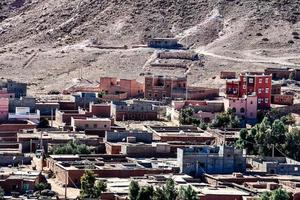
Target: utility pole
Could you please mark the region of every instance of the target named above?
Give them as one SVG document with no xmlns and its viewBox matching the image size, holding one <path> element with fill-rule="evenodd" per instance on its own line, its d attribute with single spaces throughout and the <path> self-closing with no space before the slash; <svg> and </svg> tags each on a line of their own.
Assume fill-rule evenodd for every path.
<svg viewBox="0 0 300 200">
<path fill-rule="evenodd" d="M 65 199 L 67 200 L 67 187 L 68 177 L 68 173 L 66 169 L 65 172 Z"/>
<path fill-rule="evenodd" d="M 53 108 L 51 108 L 51 127 L 53 127 Z"/>
<path fill-rule="evenodd" d="M 272 144 L 272 158 L 274 158 L 275 151 L 274 147 L 275 149 L 275 145 L 273 144 Z"/>
</svg>

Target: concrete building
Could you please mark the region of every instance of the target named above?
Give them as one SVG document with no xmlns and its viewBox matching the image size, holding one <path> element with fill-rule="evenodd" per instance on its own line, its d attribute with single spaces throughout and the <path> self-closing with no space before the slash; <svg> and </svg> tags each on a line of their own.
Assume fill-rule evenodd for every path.
<svg viewBox="0 0 300 200">
<path fill-rule="evenodd" d="M 277 157 L 271 158 L 273 157 L 268 157 L 258 158 L 254 157 L 252 158 L 248 158 L 247 162 L 252 165 L 253 169 L 262 172 L 269 174 L 291 175 L 299 176 L 300 174 L 300 162 L 291 159 L 286 157 Z"/>
<path fill-rule="evenodd" d="M 27 95 L 27 84 L 25 83 L 21 83 L 14 81 L 7 79 L 9 80 L 3 81 L 0 82 L 0 87 L 1 89 L 6 88 L 6 89 L 8 93 L 11 93 L 15 94 L 16 99 L 17 98 L 24 97 Z"/>
<path fill-rule="evenodd" d="M 259 109 L 265 109 L 270 107 L 271 103 L 271 97 L 272 79 L 272 75 L 267 75 L 263 73 L 255 72 L 244 72 L 246 73 L 241 73 L 239 79 L 233 80 L 227 80 L 226 85 L 226 93 L 228 97 L 242 97 L 245 95 L 250 95 L 254 93 L 257 95 L 257 105 Z"/>
<path fill-rule="evenodd" d="M 242 150 L 236 149 L 234 147 L 226 146 L 207 146 L 178 149 L 177 152 L 177 161 L 180 167 L 180 172 L 183 173 L 194 176 L 198 176 L 204 173 L 213 174 L 218 174 L 238 172 L 246 172 L 246 159 L 245 155 Z"/>
<path fill-rule="evenodd" d="M 112 115 L 115 117 L 116 121 L 124 121 L 131 120 L 140 121 L 153 120 L 157 120 L 158 118 L 158 111 L 151 102 L 143 101 L 114 101 L 112 107 Z"/>
<path fill-rule="evenodd" d="M 23 97 L 19 98 L 10 98 L 9 101 L 9 112 L 11 113 L 15 113 L 17 107 L 29 107 L 30 109 L 30 113 L 35 113 L 36 111 L 36 99 L 33 97 Z"/>
<path fill-rule="evenodd" d="M 106 131 L 111 129 L 112 122 L 111 119 L 107 118 L 99 118 L 95 117 L 89 118 L 90 117 L 85 118 L 81 118 L 71 117 L 71 127 L 74 128 L 72 129 L 77 131 L 90 130 L 97 130 Z"/>
<path fill-rule="evenodd" d="M 224 99 L 224 106 L 225 110 L 231 109 L 236 115 L 242 118 L 250 120 L 255 120 L 257 117 L 257 98 L 256 94 L 251 94 L 253 95 L 244 96 L 240 98 L 238 97 L 229 97 Z"/>
<path fill-rule="evenodd" d="M 115 143 L 118 142 L 123 142 L 127 141 L 128 138 L 134 138 L 135 142 L 148 143 L 152 143 L 153 139 L 153 134 L 149 132 L 144 131 L 140 131 L 136 130 L 137 131 L 131 130 L 133 131 L 107 131 L 105 134 L 105 136 L 104 141 L 109 142 Z"/>
<path fill-rule="evenodd" d="M 8 118 L 8 120 L 13 121 L 27 121 L 27 120 L 32 122 L 38 124 L 40 120 L 40 113 L 37 109 L 35 113 L 31 113 L 29 107 L 16 107 L 15 112 L 16 113 L 9 113 Z"/>
<path fill-rule="evenodd" d="M 98 94 L 99 93 L 91 92 L 80 92 L 73 94 L 71 100 L 72 101 L 74 101 L 77 107 L 88 108 L 90 103 L 92 102 L 97 103 L 99 101 Z"/>
<path fill-rule="evenodd" d="M 55 175 L 61 183 L 72 187 L 79 186 L 81 177 L 87 169 L 93 171 L 96 177 L 103 178 L 115 177 L 116 178 L 142 177 L 146 174 L 169 174 L 177 171 L 171 167 L 164 167 L 164 168 L 153 165 L 149 165 L 146 167 L 138 163 L 130 162 L 124 156 L 120 155 L 90 155 L 86 156 L 72 155 L 50 155 L 49 159 L 47 159 L 47 166 Z"/>
<path fill-rule="evenodd" d="M 109 100 L 108 96 L 109 97 L 115 97 L 115 99 L 109 99 L 112 100 L 121 100 L 131 98 L 142 97 L 144 93 L 144 85 L 134 79 L 119 79 L 119 80 L 115 77 L 101 77 L 100 80 L 100 91 L 104 93 L 103 98 L 107 100 Z"/>
<path fill-rule="evenodd" d="M 153 136 L 154 140 L 162 142 L 181 142 L 187 144 L 196 144 L 194 145 L 201 144 L 205 144 L 210 143 L 216 138 L 206 131 L 201 130 L 194 126 L 147 126 L 148 130 L 153 133 Z"/>
<path fill-rule="evenodd" d="M 82 133 L 74 132 L 60 131 L 42 132 L 32 129 L 34 130 L 22 130 L 17 133 L 17 143 L 21 144 L 21 153 L 34 153 L 38 149 L 44 149 L 45 153 L 46 153 L 54 147 L 59 145 L 63 145 L 71 141 L 75 141 L 81 144 L 85 144 L 97 152 L 105 152 L 105 148 L 101 138 L 97 136 L 93 135 L 94 136 L 84 134 Z M 41 144 L 44 146 L 40 147 L 40 145 Z M 42 144 L 41 142 L 42 139 Z"/>
<path fill-rule="evenodd" d="M 148 47 L 155 48 L 159 48 L 172 49 L 176 49 L 182 46 L 179 44 L 177 39 L 173 38 L 153 38 L 148 40 Z"/>
</svg>

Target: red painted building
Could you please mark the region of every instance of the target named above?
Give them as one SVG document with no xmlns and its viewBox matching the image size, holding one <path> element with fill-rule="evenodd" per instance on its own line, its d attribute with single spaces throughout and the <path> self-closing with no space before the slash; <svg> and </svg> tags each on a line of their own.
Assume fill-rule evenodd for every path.
<svg viewBox="0 0 300 200">
<path fill-rule="evenodd" d="M 246 73 L 241 73 L 239 79 L 227 81 L 226 86 L 226 94 L 230 97 L 241 97 L 245 95 L 249 95 L 255 93 L 256 93 L 257 97 L 257 104 L 259 109 L 269 108 L 271 103 L 271 99 L 272 79 L 272 75 L 267 75 L 263 73 L 259 72 L 244 72 Z"/>
</svg>

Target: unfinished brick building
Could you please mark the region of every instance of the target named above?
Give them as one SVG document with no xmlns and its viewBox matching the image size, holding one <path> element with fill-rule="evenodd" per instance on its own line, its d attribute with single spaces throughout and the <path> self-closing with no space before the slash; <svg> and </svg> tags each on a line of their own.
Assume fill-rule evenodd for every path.
<svg viewBox="0 0 300 200">
<path fill-rule="evenodd" d="M 144 85 L 141 83 L 140 83 L 134 79 L 119 79 L 119 80 L 115 77 L 101 77 L 100 80 L 100 91 L 106 94 L 107 95 L 120 95 L 121 99 L 127 98 L 140 97 L 143 95 L 144 89 Z M 126 94 L 125 96 L 121 94 Z"/>
<path fill-rule="evenodd" d="M 209 99 L 213 98 L 219 95 L 219 89 L 212 88 L 196 87 L 192 87 L 187 85 L 187 77 L 181 77 L 161 76 L 145 76 L 145 98 L 153 100 L 160 100 L 168 98 L 173 99 L 190 99 L 194 100 Z"/>
</svg>

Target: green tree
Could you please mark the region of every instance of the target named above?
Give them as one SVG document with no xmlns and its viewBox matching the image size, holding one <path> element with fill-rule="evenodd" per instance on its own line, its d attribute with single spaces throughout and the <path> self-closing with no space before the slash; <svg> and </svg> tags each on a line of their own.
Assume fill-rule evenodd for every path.
<svg viewBox="0 0 300 200">
<path fill-rule="evenodd" d="M 189 185 L 189 186 L 185 188 L 186 187 L 181 187 L 179 193 L 179 199 L 182 200 L 197 200 L 199 199 L 196 191 Z"/>
<path fill-rule="evenodd" d="M 261 194 L 259 199 L 262 200 L 269 200 L 272 193 L 268 191 L 266 191 Z"/>
<path fill-rule="evenodd" d="M 49 120 L 46 118 L 41 118 L 39 124 L 38 123 L 38 128 L 48 128 L 49 126 Z"/>
<path fill-rule="evenodd" d="M 274 121 L 271 127 L 271 140 L 272 144 L 275 144 L 273 145 L 279 144 L 283 141 L 285 141 L 285 135 L 287 131 L 287 130 L 283 122 L 282 121 L 277 119 L 277 120 Z"/>
<path fill-rule="evenodd" d="M 296 121 L 294 117 L 290 114 L 287 115 L 282 117 L 281 116 L 280 121 L 281 121 L 286 125 L 291 125 L 295 124 Z"/>
<path fill-rule="evenodd" d="M 276 189 L 278 190 L 274 190 L 271 195 L 270 198 L 270 200 L 289 200 L 290 198 L 290 197 L 286 190 L 280 189 Z"/>
<path fill-rule="evenodd" d="M 94 173 L 91 171 L 85 171 L 84 175 L 81 177 L 80 182 L 81 182 L 80 197 L 84 199 L 87 198 L 98 198 L 101 196 L 102 192 L 105 192 L 106 190 L 106 184 L 102 181 L 97 181 L 96 183 L 96 179 Z"/>
<path fill-rule="evenodd" d="M 189 108 L 182 109 L 179 114 L 179 120 L 180 124 L 189 125 L 193 123 L 193 117 L 194 111 L 193 109 L 189 107 Z"/>
<path fill-rule="evenodd" d="M 230 109 L 225 112 L 220 113 L 217 115 L 216 116 L 211 125 L 212 127 L 217 128 L 236 128 L 240 127 L 240 121 L 237 116 L 236 117 L 232 110 L 231 111 Z"/>
<path fill-rule="evenodd" d="M 67 143 L 68 144 L 58 146 L 53 149 L 50 153 L 51 154 L 59 155 L 62 154 L 90 154 L 91 152 L 89 148 L 84 144 L 78 144 L 77 142 L 71 141 Z"/>
<path fill-rule="evenodd" d="M 140 188 L 139 184 L 137 184 L 139 183 L 135 181 L 131 181 L 129 187 L 129 199 L 132 200 L 137 200 L 139 194 Z"/>
<path fill-rule="evenodd" d="M 137 198 L 137 200 L 151 200 L 153 199 L 154 191 L 153 187 L 151 186 L 145 186 L 147 187 L 142 187 L 139 191 Z"/>
<path fill-rule="evenodd" d="M 50 185 L 45 183 L 39 183 L 35 185 L 35 190 L 37 191 L 41 191 L 46 189 L 50 189 Z"/>
<path fill-rule="evenodd" d="M 296 128 L 293 128 L 291 131 L 286 134 L 286 139 L 284 144 L 282 145 L 285 152 L 288 156 L 296 160 L 300 161 L 300 150 L 299 152 L 300 144 L 300 129 Z"/>
<path fill-rule="evenodd" d="M 0 200 L 4 200 L 4 197 L 5 193 L 3 189 L 3 188 L 0 187 Z"/>
<path fill-rule="evenodd" d="M 167 199 L 164 192 L 162 188 L 158 187 L 157 187 L 154 192 L 153 196 L 153 200 L 167 200 Z"/>
<path fill-rule="evenodd" d="M 175 187 L 175 183 L 173 179 L 172 178 L 168 178 L 170 179 L 167 179 L 165 188 L 164 189 L 165 196 L 167 200 L 176 200 L 177 196 L 178 196 L 178 192 L 176 188 Z"/>
</svg>

